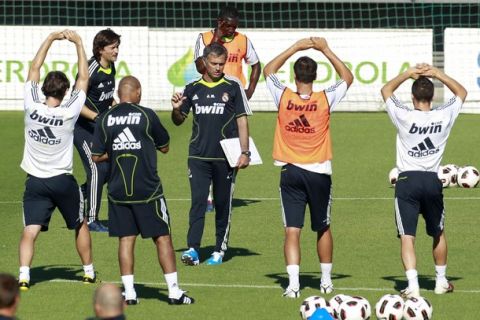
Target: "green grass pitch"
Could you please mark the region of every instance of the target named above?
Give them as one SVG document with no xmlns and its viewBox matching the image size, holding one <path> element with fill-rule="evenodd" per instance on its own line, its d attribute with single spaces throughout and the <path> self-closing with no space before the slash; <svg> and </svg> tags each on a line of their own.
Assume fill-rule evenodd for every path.
<svg viewBox="0 0 480 320">
<path fill-rule="evenodd" d="M 135 279 L 140 304 L 126 309 L 128 319 L 299 319 L 299 307 L 303 299 L 288 300 L 281 297 L 282 289 L 288 283 L 283 257 L 283 232 L 278 195 L 279 169 L 272 165 L 271 151 L 275 113 L 257 113 L 250 118 L 250 130 L 264 161 L 263 165 L 250 167 L 239 173 L 236 185 L 230 247 L 223 265 L 187 267 L 179 263 L 181 251 L 185 249 L 190 194 L 186 166 L 187 146 L 191 128 L 191 120 L 177 128 L 171 123 L 169 113 L 159 113 L 171 136 L 170 152 L 166 155 L 159 154 L 159 172 L 162 179 L 171 216 L 174 244 L 176 250 L 180 284 L 198 301 L 192 306 L 169 306 L 166 301 L 167 292 L 152 241 L 138 239 L 136 249 Z M 337 113 L 332 115 L 331 129 L 334 144 L 332 228 L 335 242 L 333 278 L 337 293 L 365 296 L 373 306 L 382 295 L 395 292 L 406 285 L 395 229 L 393 210 L 393 190 L 386 181 L 388 173 L 395 163 L 395 131 L 385 113 Z M 437 296 L 433 293 L 434 273 L 431 251 L 431 240 L 425 234 L 423 221 L 419 222 L 417 244 L 418 268 L 422 293 L 434 306 L 434 319 L 477 319 L 480 294 L 478 226 L 480 222 L 478 207 L 480 198 L 478 189 L 448 188 L 444 192 L 447 213 L 446 230 L 449 243 L 448 275 L 457 289 L 453 294 Z M 93 316 L 92 297 L 95 286 L 79 283 L 82 271 L 74 245 L 73 234 L 66 229 L 57 211 L 50 224 L 50 231 L 39 236 L 31 273 L 33 287 L 22 295 L 18 316 L 22 319 L 84 319 Z M 2 157 L 0 164 L 0 219 L 0 270 L 18 275 L 18 242 L 22 229 L 22 198 L 25 174 L 19 167 L 23 150 L 23 112 L 2 112 L 0 116 L 0 130 Z M 460 115 L 450 137 L 443 163 L 480 166 L 479 129 L 480 115 Z M 307 219 L 302 238 L 302 255 L 301 272 L 302 298 L 319 294 L 319 266 L 315 251 L 315 236 Z M 95 267 L 103 281 L 120 283 L 117 257 L 117 239 L 92 232 Z M 201 254 L 203 261 L 210 255 L 214 243 L 213 215 L 208 213 Z M 84 179 L 83 169 L 75 150 L 75 174 L 80 184 Z M 103 202 L 100 218 L 106 220 L 106 202 Z"/>
</svg>

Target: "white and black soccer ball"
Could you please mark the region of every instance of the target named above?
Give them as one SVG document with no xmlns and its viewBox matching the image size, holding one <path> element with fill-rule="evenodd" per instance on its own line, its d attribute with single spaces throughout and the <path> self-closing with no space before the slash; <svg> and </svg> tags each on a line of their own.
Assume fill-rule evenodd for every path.
<svg viewBox="0 0 480 320">
<path fill-rule="evenodd" d="M 347 300 L 351 299 L 351 296 L 343 294 L 338 294 L 334 296 L 329 300 L 330 305 L 333 310 L 335 319 L 339 319 L 339 307 L 341 303 Z"/>
<path fill-rule="evenodd" d="M 457 176 L 457 185 L 463 188 L 472 188 L 476 187 L 479 182 L 480 178 L 479 170 L 472 166 L 466 166 L 458 169 Z"/>
<path fill-rule="evenodd" d="M 450 186 L 451 180 L 451 168 L 450 168 L 446 166 L 440 166 L 437 174 L 440 181 L 441 181 L 443 188 L 446 188 Z"/>
<path fill-rule="evenodd" d="M 366 314 L 364 319 L 369 319 L 371 315 L 371 306 L 369 302 L 366 298 L 359 296 L 352 296 L 352 299 L 358 300 L 360 303 L 364 304 L 365 308 Z"/>
<path fill-rule="evenodd" d="M 330 305 L 328 301 L 322 297 L 318 296 L 310 296 L 305 299 L 302 303 L 300 307 L 300 314 L 301 318 L 305 320 L 310 318 L 315 311 L 319 308 L 324 308 L 329 307 L 330 309 Z"/>
<path fill-rule="evenodd" d="M 391 169 L 389 173 L 389 181 L 392 186 L 396 186 L 395 185 L 398 179 L 399 171 L 397 167 L 395 167 Z"/>
<path fill-rule="evenodd" d="M 339 309 L 338 315 L 338 319 L 343 320 L 364 320 L 369 319 L 365 316 L 367 316 L 367 311 L 365 305 L 357 299 L 351 298 L 340 304 Z"/>
<path fill-rule="evenodd" d="M 429 320 L 432 318 L 433 308 L 429 301 L 422 297 L 413 298 L 413 297 L 406 300 L 404 304 L 403 316 L 405 320 Z"/>
<path fill-rule="evenodd" d="M 401 320 L 403 316 L 404 302 L 400 295 L 385 294 L 387 295 L 382 296 L 375 306 L 376 314 L 378 320 Z"/>
</svg>

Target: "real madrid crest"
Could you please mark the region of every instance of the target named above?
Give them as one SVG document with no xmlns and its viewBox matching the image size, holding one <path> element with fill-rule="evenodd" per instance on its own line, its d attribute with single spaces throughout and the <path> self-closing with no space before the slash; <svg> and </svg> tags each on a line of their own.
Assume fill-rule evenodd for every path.
<svg viewBox="0 0 480 320">
<path fill-rule="evenodd" d="M 222 101 L 226 103 L 227 101 L 228 103 L 229 98 L 229 94 L 226 92 L 224 92 L 222 97 Z"/>
</svg>

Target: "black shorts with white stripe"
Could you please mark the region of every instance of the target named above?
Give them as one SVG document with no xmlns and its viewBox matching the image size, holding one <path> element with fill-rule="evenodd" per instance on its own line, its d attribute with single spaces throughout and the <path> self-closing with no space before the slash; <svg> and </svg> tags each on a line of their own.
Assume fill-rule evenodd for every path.
<svg viewBox="0 0 480 320">
<path fill-rule="evenodd" d="M 163 196 L 148 203 L 114 203 L 109 200 L 109 235 L 113 237 L 134 236 L 141 234 L 142 238 L 153 238 L 170 234 L 170 220 L 166 202 Z"/>
<path fill-rule="evenodd" d="M 23 198 L 23 205 L 24 225 L 42 225 L 42 231 L 47 231 L 52 214 L 55 208 L 58 208 L 63 217 L 68 229 L 76 229 L 83 221 L 83 198 L 78 185 L 73 175 L 69 174 L 63 174 L 48 178 L 39 178 L 28 174 L 25 186 L 25 190 Z"/>
<path fill-rule="evenodd" d="M 444 221 L 445 215 L 442 188 L 442 184 L 438 177 L 436 172 L 410 171 L 399 173 L 399 177 L 395 186 L 395 215 L 398 235 L 408 235 L 415 236 L 416 232 L 419 214 L 423 215 L 426 225 L 426 231 L 429 236 L 434 237 L 438 236 L 442 231 L 444 227 Z"/>
<path fill-rule="evenodd" d="M 314 231 L 323 231 L 330 225 L 331 203 L 332 203 L 331 192 L 332 183 L 330 175 L 317 173 L 306 170 L 291 164 L 287 164 L 281 168 L 280 189 L 280 194 L 282 210 L 282 214 L 285 227 L 292 227 L 303 228 L 304 222 L 306 205 L 310 206 L 309 207 L 311 222 L 311 229 Z"/>
</svg>

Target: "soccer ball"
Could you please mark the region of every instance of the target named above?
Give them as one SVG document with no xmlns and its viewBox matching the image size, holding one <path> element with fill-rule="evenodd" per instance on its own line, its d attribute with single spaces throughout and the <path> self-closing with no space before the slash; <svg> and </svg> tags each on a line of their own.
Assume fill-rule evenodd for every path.
<svg viewBox="0 0 480 320">
<path fill-rule="evenodd" d="M 475 167 L 471 166 L 464 166 L 466 167 L 459 168 L 457 174 L 457 182 L 458 186 L 465 188 L 472 188 L 476 187 L 479 181 L 480 177 L 479 172 Z"/>
<path fill-rule="evenodd" d="M 442 167 L 449 169 L 450 179 L 450 185 L 456 185 L 457 183 L 457 178 L 458 166 L 454 164 L 448 164 Z"/>
<path fill-rule="evenodd" d="M 364 320 L 368 319 L 367 317 L 367 313 L 365 305 L 361 301 L 357 299 L 352 298 L 345 301 L 340 304 L 339 309 L 338 315 L 338 319 L 343 320 Z"/>
<path fill-rule="evenodd" d="M 403 316 L 404 302 L 402 298 L 398 295 L 387 294 L 380 298 L 375 307 L 376 311 L 376 315 L 379 320 L 401 320 Z"/>
<path fill-rule="evenodd" d="M 369 302 L 366 298 L 359 296 L 354 296 L 351 298 L 360 301 L 360 303 L 364 304 L 365 308 L 366 314 L 364 319 L 369 319 L 371 315 L 371 307 Z"/>
<path fill-rule="evenodd" d="M 432 306 L 429 301 L 422 297 L 414 298 L 413 297 L 406 300 L 404 305 L 403 316 L 405 320 L 430 320 L 432 317 L 433 310 Z"/>
<path fill-rule="evenodd" d="M 394 168 L 390 170 L 389 175 L 389 181 L 392 186 L 396 186 L 395 185 L 398 179 L 399 172 L 397 168 L 398 167 L 394 167 Z"/>
<path fill-rule="evenodd" d="M 447 188 L 450 185 L 451 181 L 451 168 L 450 168 L 446 166 L 440 166 L 438 173 L 438 177 L 442 184 L 443 188 Z"/>
<path fill-rule="evenodd" d="M 314 312 L 319 308 L 323 308 L 330 307 L 330 305 L 328 301 L 323 298 L 319 296 L 310 296 L 303 301 L 300 307 L 300 314 L 301 318 L 305 320 L 311 317 Z M 330 311 L 332 310 L 328 310 L 326 311 Z"/>
<path fill-rule="evenodd" d="M 339 319 L 339 307 L 341 303 L 347 300 L 351 299 L 351 296 L 346 295 L 342 294 L 337 294 L 329 300 L 329 303 L 331 307 L 333 310 L 335 319 Z"/>
</svg>

